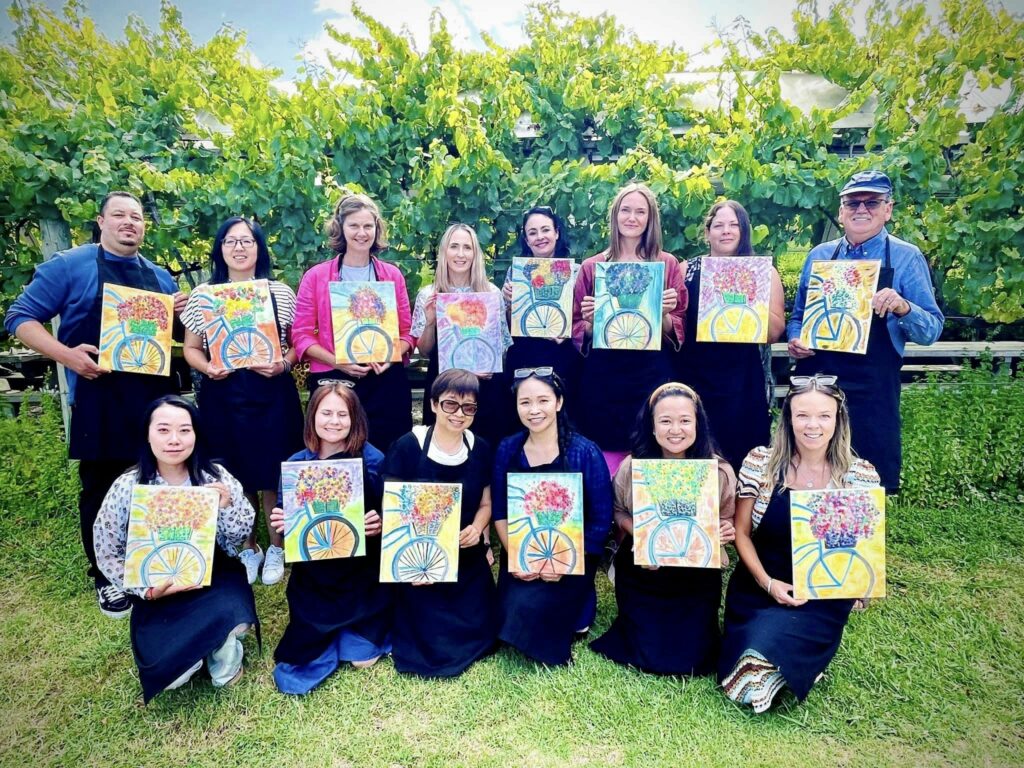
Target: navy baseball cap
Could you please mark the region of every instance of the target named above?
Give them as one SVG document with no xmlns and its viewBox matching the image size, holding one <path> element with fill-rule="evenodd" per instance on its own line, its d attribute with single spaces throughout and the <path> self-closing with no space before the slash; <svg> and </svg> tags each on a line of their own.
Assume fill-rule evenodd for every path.
<svg viewBox="0 0 1024 768">
<path fill-rule="evenodd" d="M 892 195 L 892 183 L 887 175 L 877 170 L 868 170 L 853 174 L 840 193 L 840 197 L 850 194 L 860 192 L 870 192 L 888 195 Z"/>
</svg>

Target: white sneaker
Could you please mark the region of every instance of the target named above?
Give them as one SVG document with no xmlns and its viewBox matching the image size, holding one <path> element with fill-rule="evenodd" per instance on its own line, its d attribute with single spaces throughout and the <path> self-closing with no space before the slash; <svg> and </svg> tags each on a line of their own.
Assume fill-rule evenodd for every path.
<svg viewBox="0 0 1024 768">
<path fill-rule="evenodd" d="M 252 585 L 256 581 L 261 563 L 264 561 L 264 554 L 257 544 L 256 549 L 244 549 L 237 557 L 245 567 L 248 583 Z"/>
<path fill-rule="evenodd" d="M 284 574 L 284 549 L 271 544 L 266 551 L 265 561 L 263 566 L 262 577 L 262 582 L 266 585 L 272 585 L 280 582 Z"/>
</svg>

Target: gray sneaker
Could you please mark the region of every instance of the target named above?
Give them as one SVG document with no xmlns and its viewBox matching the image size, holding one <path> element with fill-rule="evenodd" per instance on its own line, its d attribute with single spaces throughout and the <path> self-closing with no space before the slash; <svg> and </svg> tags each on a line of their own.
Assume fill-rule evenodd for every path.
<svg viewBox="0 0 1024 768">
<path fill-rule="evenodd" d="M 262 573 L 262 582 L 266 585 L 272 585 L 281 581 L 284 574 L 284 549 L 273 545 L 268 546 Z"/>
<path fill-rule="evenodd" d="M 261 563 L 264 561 L 264 553 L 258 546 L 254 549 L 245 549 L 237 556 L 245 567 L 248 583 L 252 585 L 256 581 Z"/>
</svg>

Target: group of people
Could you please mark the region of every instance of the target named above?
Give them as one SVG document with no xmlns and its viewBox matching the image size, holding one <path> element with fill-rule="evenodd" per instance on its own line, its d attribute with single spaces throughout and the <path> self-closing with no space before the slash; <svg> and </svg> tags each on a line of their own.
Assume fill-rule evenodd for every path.
<svg viewBox="0 0 1024 768">
<path fill-rule="evenodd" d="M 40 265 L 34 279 L 8 311 L 5 326 L 27 345 L 67 366 L 73 399 L 70 456 L 80 461 L 82 535 L 103 612 L 132 616 L 132 645 L 146 698 L 187 681 L 205 663 L 214 684 L 228 684 L 241 674 L 242 635 L 259 627 L 250 585 L 260 576 L 271 585 L 284 576 L 279 464 L 284 460 L 363 459 L 366 556 L 292 564 L 288 584 L 289 623 L 275 653 L 275 682 L 283 693 L 308 693 L 344 663 L 363 668 L 389 653 L 399 671 L 434 677 L 455 676 L 503 643 L 547 665 L 569 663 L 573 641 L 587 633 L 596 616 L 596 579 L 608 540 L 618 542 L 613 569 L 618 616 L 591 648 L 614 661 L 657 674 L 717 674 L 728 696 L 763 712 L 786 685 L 802 700 L 837 650 L 853 600 L 795 600 L 789 556 L 789 489 L 882 485 L 895 493 L 900 472 L 899 370 L 905 342 L 934 343 L 943 323 L 921 251 L 886 232 L 893 206 L 891 181 L 877 170 L 855 174 L 839 193 L 844 237 L 810 251 L 787 327 L 781 280 L 772 269 L 769 342 L 787 333 L 797 367 L 773 437 L 763 350 L 756 344 L 697 342 L 692 338 L 701 287 L 700 259 L 683 264 L 664 250 L 657 199 L 642 183 L 622 187 L 610 207 L 608 249 L 583 261 L 575 271 L 572 338 L 564 340 L 504 337 L 505 373 L 483 374 L 438 366 L 436 297 L 438 293 L 498 291 L 510 312 L 510 280 L 501 290 L 486 278 L 483 253 L 472 226 L 454 223 L 440 240 L 433 283 L 420 290 L 411 310 L 402 272 L 379 256 L 387 248 L 386 227 L 376 203 L 364 195 L 345 195 L 327 227 L 332 258 L 307 270 L 296 292 L 272 278 L 269 250 L 259 224 L 237 216 L 219 228 L 211 253 L 211 284 L 268 278 L 284 357 L 281 363 L 230 372 L 212 365 L 198 303 L 202 287 L 182 296 L 168 273 L 138 254 L 146 226 L 137 198 L 113 192 L 101 204 L 97 243 L 66 250 Z M 632 459 L 717 459 L 722 543 L 733 541 L 740 560 L 727 589 L 724 629 L 718 626 L 723 583 L 720 570 L 638 566 L 632 561 Z M 198 590 L 164 585 L 144 590 L 122 590 L 131 487 L 135 484 L 212 485 L 221 497 L 212 585 Z M 458 582 L 429 584 L 379 584 L 381 501 L 384 479 L 461 483 Z M 173 393 L 166 378 L 104 371 L 95 360 L 104 282 L 174 294 L 188 364 L 202 375 L 195 406 Z M 583 476 L 584 576 L 521 574 L 507 568 L 507 473 L 575 472 Z M 814 352 L 798 342 L 812 260 L 878 258 L 882 267 L 866 355 Z M 592 348 L 596 263 L 655 260 L 665 263 L 660 351 Z M 337 281 L 393 281 L 397 298 L 399 363 L 339 364 L 335 360 L 329 285 Z M 711 256 L 752 256 L 750 217 L 738 202 L 715 203 L 703 223 Z M 525 211 L 519 236 L 523 256 L 570 257 L 569 232 L 552 209 L 539 206 Z M 412 389 L 405 368 L 414 349 L 428 358 L 422 425 L 412 426 Z M 304 419 L 291 368 L 308 361 L 309 400 Z M 256 543 L 255 508 L 265 513 L 270 541 L 265 551 Z M 491 527 L 501 542 L 497 583 L 489 563 Z M 60 314 L 57 338 L 42 325 Z"/>
</svg>

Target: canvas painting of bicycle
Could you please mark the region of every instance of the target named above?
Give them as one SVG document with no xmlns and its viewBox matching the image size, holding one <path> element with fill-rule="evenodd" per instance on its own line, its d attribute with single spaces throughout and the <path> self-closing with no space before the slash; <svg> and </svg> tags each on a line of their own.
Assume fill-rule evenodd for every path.
<svg viewBox="0 0 1024 768">
<path fill-rule="evenodd" d="M 719 489 L 717 460 L 633 460 L 632 465 L 632 489 L 634 542 L 633 547 L 634 561 L 637 565 L 711 568 L 721 568 L 721 548 L 719 526 Z"/>
<path fill-rule="evenodd" d="M 234 370 L 281 362 L 283 357 L 268 280 L 254 280 L 204 286 L 200 305 L 211 362 L 215 367 Z"/>
<path fill-rule="evenodd" d="M 135 485 L 133 490 L 126 545 L 124 584 L 125 588 L 146 588 L 170 582 L 180 586 L 209 586 L 211 582 L 217 519 L 220 496 L 216 489 L 200 487 L 174 487 L 162 485 Z"/>
<path fill-rule="evenodd" d="M 173 298 L 169 295 L 132 288 L 104 282 L 102 303 L 98 362 L 101 367 L 111 371 L 165 376 L 170 374 L 173 309 Z"/>
<path fill-rule="evenodd" d="M 294 562 L 365 556 L 364 500 L 362 464 L 361 458 L 323 461 L 283 462 L 281 476 L 285 530 L 284 536 L 285 561 Z"/>
<path fill-rule="evenodd" d="M 440 372 L 453 368 L 459 368 L 478 373 L 494 373 L 502 371 L 503 344 L 502 335 L 503 310 L 501 293 L 497 292 L 474 292 L 470 293 L 437 293 L 436 306 L 439 363 Z"/>
<path fill-rule="evenodd" d="M 601 262 L 596 264 L 595 279 L 595 309 L 593 335 L 593 346 L 597 349 L 660 350 L 662 333 L 662 297 L 664 290 L 665 263 L 657 262 Z"/>
<path fill-rule="evenodd" d="M 799 599 L 860 598 L 885 597 L 886 591 L 885 489 L 880 487 L 864 489 L 834 489 L 791 492 L 791 520 L 794 596 Z"/>
<path fill-rule="evenodd" d="M 458 578 L 458 559 L 462 484 L 405 482 L 385 482 L 382 508 L 382 543 L 380 581 L 386 583 L 423 583 L 456 582 Z"/>
<path fill-rule="evenodd" d="M 573 301 L 573 283 L 574 263 L 569 259 L 539 258 L 517 258 L 512 259 L 512 323 L 511 334 L 515 337 L 530 337 L 556 339 L 568 339 L 571 335 L 571 324 Z"/>
<path fill-rule="evenodd" d="M 582 475 L 578 473 L 508 473 L 508 564 L 510 572 L 561 575 L 584 575 L 583 500 Z"/>
<path fill-rule="evenodd" d="M 820 260 L 812 263 L 801 330 L 800 342 L 809 348 L 862 354 L 866 354 L 872 313 L 871 302 L 876 290 L 881 263 L 877 260 Z"/>
<path fill-rule="evenodd" d="M 769 319 L 769 301 L 771 289 L 771 257 L 716 257 L 706 256 L 701 259 L 701 273 L 696 338 L 698 342 L 751 343 L 767 344 Z"/>
<path fill-rule="evenodd" d="M 330 299 L 336 362 L 340 364 L 400 362 L 401 356 L 396 342 L 399 336 L 396 295 L 394 282 L 337 281 L 329 284 Z"/>
</svg>

